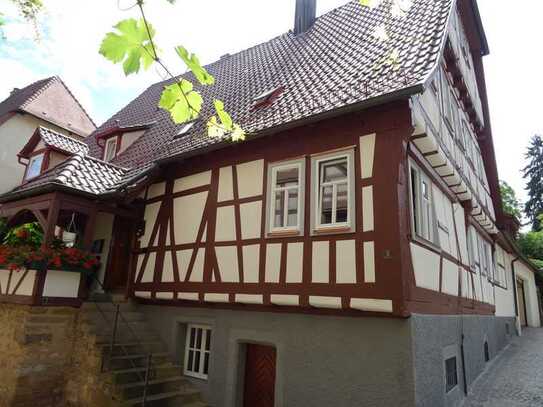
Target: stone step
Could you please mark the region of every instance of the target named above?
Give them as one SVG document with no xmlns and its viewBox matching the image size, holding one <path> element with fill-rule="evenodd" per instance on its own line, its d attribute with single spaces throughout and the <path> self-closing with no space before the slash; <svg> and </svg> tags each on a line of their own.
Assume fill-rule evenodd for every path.
<svg viewBox="0 0 543 407">
<path fill-rule="evenodd" d="M 114 312 L 116 309 L 116 304 L 109 302 L 99 302 L 97 303 L 88 301 L 83 303 L 81 307 L 81 311 L 84 312 L 95 310 L 97 311 L 101 310 L 103 312 Z M 137 311 L 137 308 L 135 304 L 131 302 L 123 302 L 118 304 L 121 312 L 128 311 Z"/>
<path fill-rule="evenodd" d="M 149 325 L 147 321 L 120 321 L 120 319 L 117 323 L 117 332 L 125 332 L 130 333 L 131 331 L 135 333 L 141 332 L 143 333 L 148 332 L 153 330 Z M 88 324 L 90 333 L 105 334 L 112 334 L 114 326 L 114 321 L 104 321 L 100 323 Z"/>
<path fill-rule="evenodd" d="M 141 367 L 132 367 L 127 369 L 115 370 L 108 371 L 111 375 L 112 383 L 118 386 L 124 384 L 144 381 L 147 368 L 143 366 Z M 168 365 L 158 366 L 154 366 L 149 371 L 149 380 L 157 380 L 181 375 L 181 367 L 170 364 Z"/>
<path fill-rule="evenodd" d="M 115 310 L 110 310 L 102 312 L 95 310 L 86 310 L 81 313 L 81 320 L 85 322 L 95 323 L 102 322 L 114 322 L 115 318 Z M 136 311 L 121 311 L 119 318 L 122 321 L 132 322 L 133 321 L 143 321 L 147 318 L 144 313 Z"/>
<path fill-rule="evenodd" d="M 116 375 L 134 373 L 144 372 L 148 369 L 145 367 L 138 367 L 136 368 L 131 368 L 125 369 L 113 370 L 110 372 Z M 155 365 L 151 368 L 156 371 L 162 370 L 173 369 L 179 370 L 180 368 L 181 370 L 181 366 L 168 363 L 166 364 L 159 365 Z"/>
<path fill-rule="evenodd" d="M 48 314 L 32 314 L 25 319 L 26 324 L 50 324 L 48 325 L 55 324 L 65 324 L 70 323 L 74 321 L 74 315 L 56 314 L 52 314 L 46 313 Z"/>
<path fill-rule="evenodd" d="M 194 392 L 188 393 L 182 390 L 177 391 L 162 393 L 146 397 L 146 401 L 145 405 L 147 406 L 158 405 L 156 406 L 169 405 L 173 405 L 172 402 L 183 402 L 187 396 L 192 397 L 194 394 Z M 128 400 L 123 403 L 123 405 L 128 406 L 137 406 L 142 405 L 143 400 L 142 396 L 134 399 Z M 194 401 L 192 400 L 186 400 L 189 401 Z M 185 403 L 182 404 L 185 405 Z"/>
<path fill-rule="evenodd" d="M 187 395 L 191 395 L 195 399 L 199 398 L 200 394 L 199 392 L 184 376 L 173 376 L 171 377 L 162 378 L 151 380 L 147 383 L 147 394 L 149 395 L 182 390 L 187 392 Z M 135 399 L 143 396 L 145 388 L 145 381 L 137 381 L 117 386 L 122 395 L 124 400 Z"/>
<path fill-rule="evenodd" d="M 140 367 L 135 367 L 113 370 L 108 371 L 112 376 L 113 382 L 117 385 L 127 384 L 128 383 L 144 381 L 147 368 L 144 366 Z M 159 365 L 153 365 L 150 371 L 150 379 L 155 380 L 162 378 L 166 378 L 180 375 L 181 367 L 170 363 Z"/>
<path fill-rule="evenodd" d="M 106 357 L 106 363 L 112 370 L 118 369 L 136 367 L 145 367 L 147 363 L 147 354 L 137 355 L 121 355 L 117 354 L 112 356 L 111 358 Z M 159 353 L 153 353 L 152 360 L 152 364 L 166 364 L 169 360 L 169 354 L 165 352 Z"/>
<path fill-rule="evenodd" d="M 127 342 L 120 344 L 114 344 L 112 356 L 122 356 L 127 354 L 148 353 L 160 353 L 165 352 L 166 348 L 162 342 L 154 341 L 145 341 L 141 342 Z M 101 344 L 100 347 L 104 353 L 109 353 L 110 348 L 110 344 Z"/>
<path fill-rule="evenodd" d="M 128 354 L 130 355 L 124 355 L 114 356 L 111 358 L 115 360 L 132 359 L 146 359 L 148 356 L 148 354 Z M 153 359 L 154 358 L 161 357 L 165 357 L 169 356 L 169 353 L 165 352 L 161 352 L 163 353 L 151 353 Z"/>
<path fill-rule="evenodd" d="M 147 342 L 154 341 L 159 342 L 161 339 L 156 332 L 150 330 L 145 332 L 135 332 L 123 331 L 117 332 L 115 338 L 115 342 Z M 98 334 L 94 333 L 95 337 L 95 343 L 99 345 L 111 343 L 112 338 L 112 334 L 107 332 Z"/>
<path fill-rule="evenodd" d="M 149 385 L 169 383 L 175 382 L 179 382 L 181 384 L 187 381 L 187 379 L 183 376 L 174 376 L 170 377 L 162 378 L 154 380 L 150 380 L 148 383 Z M 144 386 L 145 382 L 144 381 L 140 381 L 138 382 L 134 382 L 128 383 L 121 385 L 118 386 L 119 389 L 123 390 L 141 386 Z"/>
</svg>

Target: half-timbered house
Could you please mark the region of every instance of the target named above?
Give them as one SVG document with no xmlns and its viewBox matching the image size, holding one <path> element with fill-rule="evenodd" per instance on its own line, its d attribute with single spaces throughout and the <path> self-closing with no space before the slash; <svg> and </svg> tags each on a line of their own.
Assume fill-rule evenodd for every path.
<svg viewBox="0 0 543 407">
<path fill-rule="evenodd" d="M 156 106 L 166 81 L 154 84 L 86 139 L 89 152 L 79 152 L 34 180 L 1 197 L 3 215 L 15 220 L 29 211 L 43 224 L 47 238 L 75 212 L 82 243 L 99 247 L 103 263 L 99 277 L 108 291 L 119 291 L 136 300 L 183 369 L 213 406 L 363 406 L 450 406 L 460 401 L 483 368 L 524 325 L 540 326 L 533 266 L 519 254 L 514 242 L 514 223 L 502 211 L 482 61 L 489 50 L 475 0 L 415 0 L 404 16 L 389 16 L 389 0 L 374 9 L 353 1 L 315 19 L 315 1 L 298 0 L 294 30 L 237 54 L 227 55 L 207 67 L 217 85 L 201 88 L 205 100 L 221 99 L 249 135 L 245 142 L 208 138 L 204 127 L 211 108 L 205 106 L 201 119 L 177 126 Z M 60 280 L 32 274 L 25 293 L 2 288 L 2 300 L 79 304 L 88 290 L 79 287 L 64 299 Z M 386 22 L 387 40 L 374 34 Z"/>
</svg>

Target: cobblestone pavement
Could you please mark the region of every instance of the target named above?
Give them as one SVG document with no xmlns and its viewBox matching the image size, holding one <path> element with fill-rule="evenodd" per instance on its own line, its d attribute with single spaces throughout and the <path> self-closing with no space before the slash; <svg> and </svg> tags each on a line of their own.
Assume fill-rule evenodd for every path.
<svg viewBox="0 0 543 407">
<path fill-rule="evenodd" d="M 515 338 L 509 346 L 492 363 L 480 377 L 476 380 L 469 395 L 464 402 L 463 407 L 543 407 L 543 329 L 532 329 L 523 329 L 523 336 Z"/>
</svg>

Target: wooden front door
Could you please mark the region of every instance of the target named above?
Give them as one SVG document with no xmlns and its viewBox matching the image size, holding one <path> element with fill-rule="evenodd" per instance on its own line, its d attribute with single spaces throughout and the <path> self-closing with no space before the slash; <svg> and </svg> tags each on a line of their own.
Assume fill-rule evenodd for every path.
<svg viewBox="0 0 543 407">
<path fill-rule="evenodd" d="M 120 290 L 125 288 L 128 280 L 129 271 L 130 249 L 131 239 L 133 228 L 133 220 L 122 218 L 116 215 L 114 222 L 107 269 L 105 283 L 105 287 L 109 290 Z"/>
<path fill-rule="evenodd" d="M 522 280 L 518 279 L 517 280 L 518 301 L 519 315 L 521 326 L 527 326 L 526 309 L 526 305 L 524 288 L 524 284 Z"/>
<path fill-rule="evenodd" d="M 244 391 L 244 407 L 274 407 L 275 382 L 276 370 L 276 352 L 275 348 L 267 346 L 248 344 L 246 350 L 246 361 Z"/>
</svg>

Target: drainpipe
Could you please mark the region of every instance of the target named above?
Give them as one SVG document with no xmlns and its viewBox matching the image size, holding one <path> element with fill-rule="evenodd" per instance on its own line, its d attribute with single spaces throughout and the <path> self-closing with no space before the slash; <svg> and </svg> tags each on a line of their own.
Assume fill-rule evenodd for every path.
<svg viewBox="0 0 543 407">
<path fill-rule="evenodd" d="M 463 331 L 463 327 L 462 326 L 461 343 L 461 351 L 462 369 L 464 393 L 467 398 L 468 395 L 467 378 L 465 360 L 464 342 L 465 336 Z"/>
<path fill-rule="evenodd" d="M 516 325 L 518 335 L 521 336 L 521 328 L 520 324 L 519 315 L 517 289 L 516 283 L 515 266 L 515 262 L 517 262 L 520 258 L 518 255 L 516 258 L 511 261 L 512 279 L 512 284 L 514 296 L 514 303 L 516 322 L 517 327 Z"/>
</svg>

